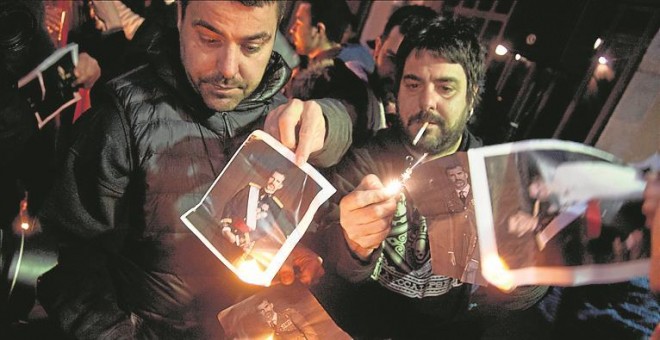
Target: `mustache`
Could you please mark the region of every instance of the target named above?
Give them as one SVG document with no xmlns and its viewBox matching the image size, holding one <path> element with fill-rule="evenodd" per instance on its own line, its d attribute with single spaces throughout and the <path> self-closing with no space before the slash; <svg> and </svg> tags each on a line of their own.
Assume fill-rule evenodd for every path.
<svg viewBox="0 0 660 340">
<path fill-rule="evenodd" d="M 446 125 L 446 121 L 437 111 L 433 110 L 422 110 L 412 116 L 409 120 L 407 125 L 410 126 L 417 123 L 422 123 L 427 122 L 438 125 L 438 126 L 443 127 Z"/>
<path fill-rule="evenodd" d="M 248 85 L 244 82 L 236 78 L 227 78 L 219 74 L 209 76 L 200 78 L 199 83 L 206 83 L 214 85 L 221 85 L 227 87 L 234 87 L 238 88 L 243 89 Z"/>
</svg>

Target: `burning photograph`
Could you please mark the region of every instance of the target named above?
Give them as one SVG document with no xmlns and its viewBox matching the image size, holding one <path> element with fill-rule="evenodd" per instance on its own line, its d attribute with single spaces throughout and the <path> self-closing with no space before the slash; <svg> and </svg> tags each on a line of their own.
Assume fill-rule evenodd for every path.
<svg viewBox="0 0 660 340">
<path fill-rule="evenodd" d="M 305 231 L 318 207 L 334 193 L 334 188 L 308 164 L 298 168 L 293 161 L 293 153 L 262 131 L 257 131 L 247 139 L 213 184 L 200 203 L 181 217 L 184 222 L 217 257 L 243 280 L 251 284 L 268 285 L 279 268 Z"/>
</svg>

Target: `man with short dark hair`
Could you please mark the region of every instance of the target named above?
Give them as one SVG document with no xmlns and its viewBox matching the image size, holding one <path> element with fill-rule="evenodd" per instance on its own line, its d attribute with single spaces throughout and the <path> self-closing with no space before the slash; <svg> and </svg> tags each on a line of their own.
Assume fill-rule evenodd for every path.
<svg viewBox="0 0 660 340">
<path fill-rule="evenodd" d="M 180 220 L 180 216 L 198 203 L 241 144 L 254 129 L 263 129 L 281 140 L 284 145 L 295 150 L 297 164 L 308 160 L 318 166 L 328 166 L 338 161 L 350 143 L 352 127 L 343 105 L 336 100 L 326 99 L 304 102 L 295 99 L 286 104 L 280 91 L 291 73 L 281 57 L 271 51 L 282 12 L 280 1 L 184 1 L 178 25 L 179 34 L 165 35 L 159 46 L 150 46 L 149 63 L 109 82 L 105 91 L 97 92 L 92 113 L 83 117 L 81 132 L 70 151 L 43 217 L 43 227 L 59 235 L 61 247 L 59 265 L 41 278 L 39 286 L 40 299 L 52 320 L 74 338 L 144 338 L 207 339 L 223 337 L 215 314 L 255 289 L 236 278 Z M 317 272 L 320 262 L 307 260 L 299 272 Z M 298 249 L 292 252 L 293 259 L 310 253 Z M 293 281 L 293 269 L 289 268 L 283 282 Z"/>
<path fill-rule="evenodd" d="M 416 26 L 421 25 L 426 21 L 434 18 L 439 15 L 430 7 L 418 5 L 410 5 L 400 7 L 393 12 L 388 19 L 381 35 L 374 40 L 374 49 L 373 54 L 375 62 L 375 71 L 369 79 L 370 86 L 379 99 L 383 106 L 384 113 L 390 125 L 396 118 L 395 74 L 396 53 L 405 35 Z"/>
<path fill-rule="evenodd" d="M 408 159 L 419 159 L 425 152 L 430 160 L 482 145 L 465 127 L 473 108 L 479 103 L 481 87 L 485 74 L 484 52 L 472 27 L 465 22 L 436 18 L 406 35 L 397 52 L 398 124 L 390 129 L 384 130 L 362 147 L 353 147 L 336 168 L 331 181 L 337 189 L 334 201 L 338 206 L 338 214 L 327 214 L 323 239 L 327 248 L 322 250 L 328 270 L 357 285 L 352 304 L 355 309 L 350 331 L 356 336 L 395 338 L 471 338 L 479 335 L 492 318 L 507 315 L 507 311 L 526 309 L 538 301 L 546 291 L 547 287 L 526 287 L 515 290 L 509 295 L 477 288 L 456 278 L 432 274 L 429 251 L 427 221 L 405 191 L 394 194 L 383 186 L 384 181 L 398 178 L 409 165 Z M 496 315 L 480 315 L 481 308 L 474 308 L 468 313 L 468 304 L 475 301 L 479 305 L 483 302 L 487 306 L 498 302 Z M 416 145 L 412 142 L 426 122 L 427 127 Z M 464 322 L 471 317 L 473 322 Z"/>
<path fill-rule="evenodd" d="M 328 1 L 324 0 L 305 0 L 299 2 L 294 14 L 295 20 L 289 32 L 292 37 L 297 53 L 308 57 L 308 62 L 294 70 L 291 80 L 286 89 L 287 96 L 291 98 L 299 98 L 305 100 L 319 98 L 336 98 L 341 100 L 346 106 L 354 126 L 353 141 L 359 145 L 373 135 L 376 131 L 384 126 L 378 108 L 377 99 L 367 85 L 367 75 L 358 69 L 351 66 L 339 57 L 343 47 L 340 43 L 342 35 L 350 23 L 350 11 L 345 0 Z"/>
</svg>

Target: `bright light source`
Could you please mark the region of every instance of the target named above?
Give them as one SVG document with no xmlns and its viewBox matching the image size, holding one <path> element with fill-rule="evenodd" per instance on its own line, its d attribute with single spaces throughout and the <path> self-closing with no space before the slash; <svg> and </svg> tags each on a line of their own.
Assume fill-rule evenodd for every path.
<svg viewBox="0 0 660 340">
<path fill-rule="evenodd" d="M 504 55 L 508 53 L 508 49 L 505 46 L 501 45 L 497 45 L 495 51 L 496 54 L 501 56 Z"/>
<path fill-rule="evenodd" d="M 264 285 L 263 273 L 259 265 L 256 260 L 252 259 L 244 259 L 240 261 L 236 266 L 239 276 L 243 281 L 248 283 L 260 285 Z"/>
<path fill-rule="evenodd" d="M 489 255 L 482 265 L 482 270 L 485 278 L 500 289 L 504 291 L 510 291 L 514 289 L 513 279 L 509 271 L 508 267 L 504 261 L 496 255 Z"/>
<path fill-rule="evenodd" d="M 598 63 L 602 65 L 603 65 L 607 64 L 608 60 L 604 57 L 602 57 L 602 56 L 598 58 Z"/>
<path fill-rule="evenodd" d="M 601 38 L 597 38 L 593 46 L 594 49 L 596 49 L 602 44 L 603 40 Z"/>
<path fill-rule="evenodd" d="M 30 224 L 26 222 L 22 222 L 21 225 L 21 229 L 26 231 L 30 228 Z"/>
<path fill-rule="evenodd" d="M 521 55 L 519 54 L 515 54 L 515 60 L 520 60 L 521 59 Z"/>
<path fill-rule="evenodd" d="M 402 183 L 401 182 L 397 180 L 393 180 L 385 187 L 384 191 L 390 195 L 393 195 L 399 192 L 400 192 L 403 187 Z"/>
</svg>

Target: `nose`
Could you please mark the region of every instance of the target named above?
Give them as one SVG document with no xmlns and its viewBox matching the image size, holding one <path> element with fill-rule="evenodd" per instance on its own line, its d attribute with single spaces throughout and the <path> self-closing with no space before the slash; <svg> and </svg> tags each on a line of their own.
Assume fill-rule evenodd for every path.
<svg viewBox="0 0 660 340">
<path fill-rule="evenodd" d="M 239 67 L 240 49 L 236 46 L 232 45 L 228 45 L 221 49 L 219 58 L 218 56 L 217 67 L 218 71 L 220 72 L 225 79 L 231 79 L 235 77 L 238 72 Z"/>
<path fill-rule="evenodd" d="M 434 89 L 434 85 L 425 85 L 420 96 L 420 110 L 427 110 L 431 109 L 435 110 L 437 105 L 438 96 Z"/>
</svg>

